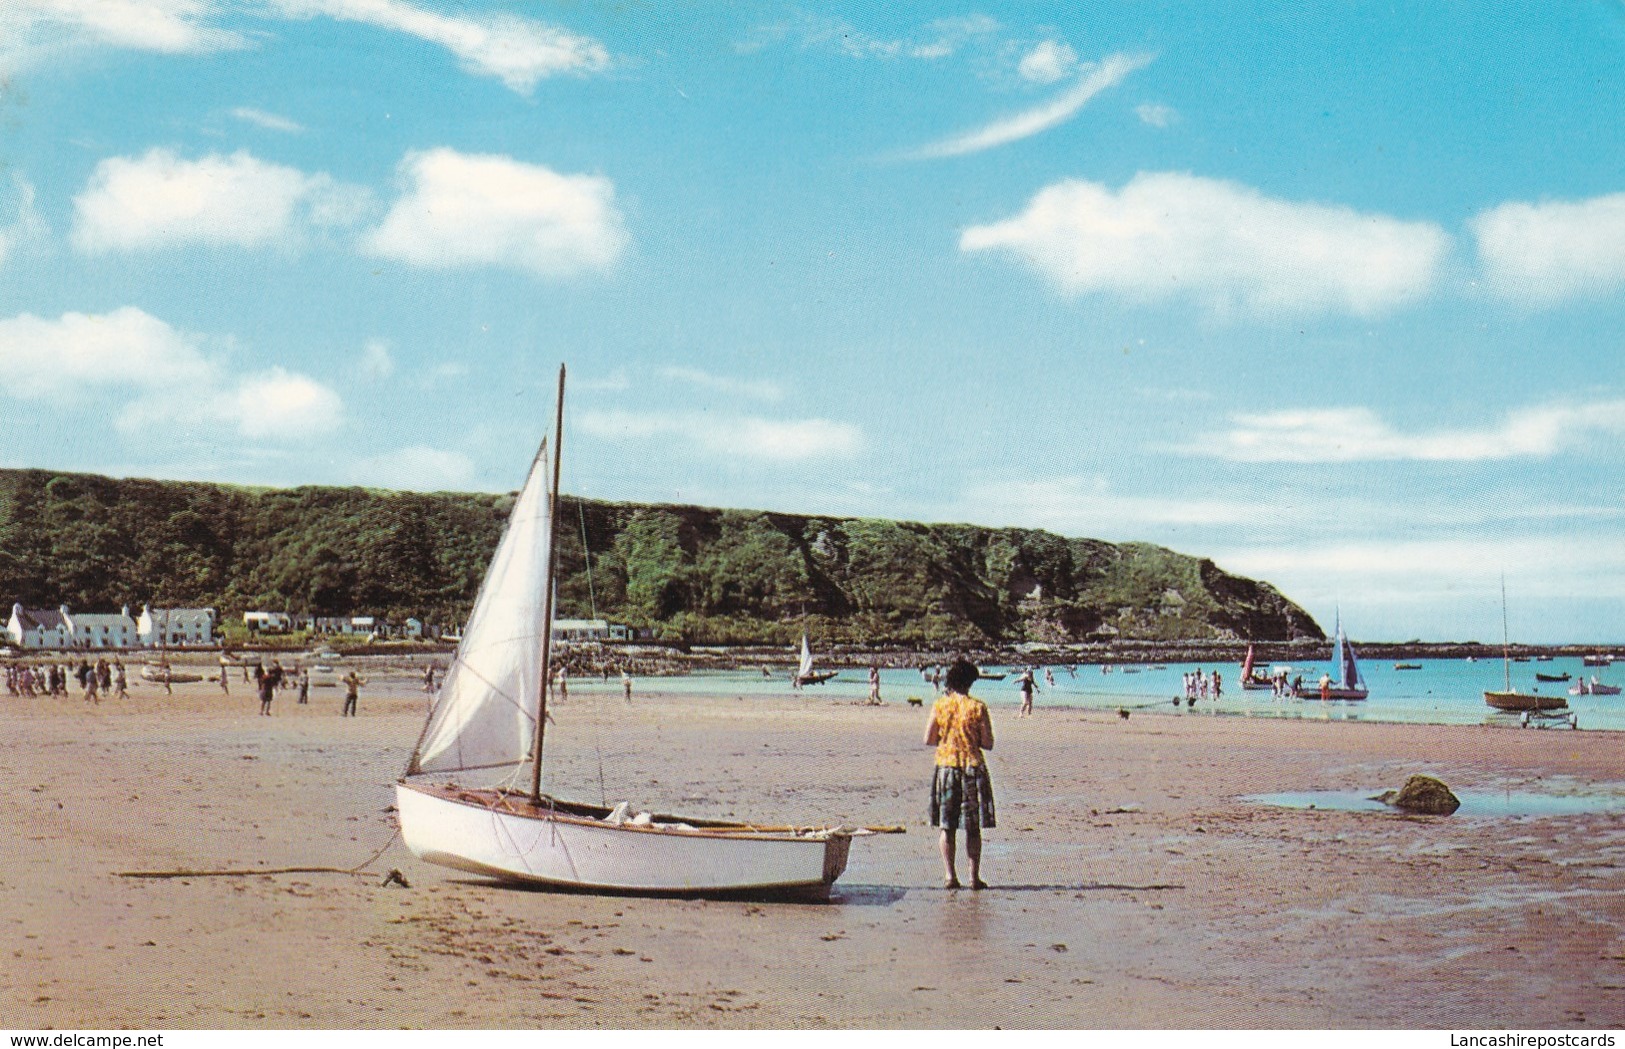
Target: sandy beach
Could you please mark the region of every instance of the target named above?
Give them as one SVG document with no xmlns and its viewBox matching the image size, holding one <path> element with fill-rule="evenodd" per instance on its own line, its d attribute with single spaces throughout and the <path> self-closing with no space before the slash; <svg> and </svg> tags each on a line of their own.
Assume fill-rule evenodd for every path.
<svg viewBox="0 0 1625 1049">
<path fill-rule="evenodd" d="M 634 702 L 574 686 L 549 735 L 548 786 L 557 795 L 688 814 L 799 823 L 906 824 L 908 833 L 861 838 L 830 903 L 616 897 L 509 889 L 418 862 L 396 841 L 362 872 L 135 879 L 120 871 L 359 865 L 392 837 L 391 787 L 421 726 L 426 700 L 410 671 L 374 668 L 356 719 L 339 719 L 339 690 L 315 689 L 308 707 L 282 692 L 267 719 L 246 685 L 136 686 L 129 701 L 0 698 L 0 821 L 10 837 L 0 856 L 0 1016 L 14 1028 L 877 1027 L 1235 1027 L 1570 1028 L 1625 1025 L 1625 827 L 1618 812 L 1536 817 L 1431 817 L 1270 807 L 1242 799 L 1258 792 L 1387 789 L 1422 771 L 1468 791 L 1625 792 L 1622 740 L 1617 733 L 1400 725 L 1046 709 L 1026 721 L 995 710 L 999 827 L 987 836 L 988 892 L 944 891 L 924 806 L 932 753 L 920 744 L 925 712 L 896 701 L 874 708 L 807 695 L 776 700 L 661 695 L 658 679 L 639 680 Z M 411 886 L 382 883 L 397 867 Z"/>
</svg>

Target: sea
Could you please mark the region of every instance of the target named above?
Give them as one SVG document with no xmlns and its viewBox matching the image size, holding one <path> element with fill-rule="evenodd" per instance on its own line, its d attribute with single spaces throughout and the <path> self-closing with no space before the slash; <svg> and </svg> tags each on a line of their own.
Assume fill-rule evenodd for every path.
<svg viewBox="0 0 1625 1049">
<path fill-rule="evenodd" d="M 1036 707 L 1140 711 L 1184 717 L 1218 716 L 1449 725 L 1488 725 L 1522 729 L 1520 715 L 1496 712 L 1484 702 L 1483 691 L 1504 689 L 1508 674 L 1515 690 L 1564 696 L 1580 730 L 1625 731 L 1625 696 L 1570 696 L 1566 691 L 1582 676 L 1596 675 L 1604 684 L 1625 684 L 1625 663 L 1607 667 L 1585 667 L 1578 656 L 1547 661 L 1514 662 L 1504 667 L 1502 660 L 1420 659 L 1420 669 L 1396 669 L 1394 662 L 1360 661 L 1370 695 L 1365 701 L 1278 700 L 1268 691 L 1244 691 L 1239 687 L 1240 667 L 1234 664 L 1051 665 L 1052 687 L 1038 664 Z M 765 678 L 759 670 L 701 671 L 642 682 L 663 692 L 863 702 L 870 694 L 867 669 L 843 669 L 835 679 L 794 692 L 790 687 L 788 664 Z M 917 670 L 881 669 L 881 699 L 894 704 L 917 698 L 927 705 L 935 698 L 932 686 Z M 1007 674 L 1004 680 L 981 680 L 971 692 L 995 709 L 1020 706 L 1016 667 L 987 666 L 985 672 Z M 1202 700 L 1188 708 L 1183 699 L 1183 675 L 1199 670 L 1210 675 L 1216 669 L 1223 679 L 1223 698 Z M 1288 678 L 1300 676 L 1307 685 L 1331 668 L 1323 661 L 1290 664 Z M 618 677 L 606 684 L 592 678 L 571 679 L 571 690 L 622 692 Z M 1536 682 L 1536 672 L 1551 675 L 1569 673 L 1572 680 L 1558 683 Z M 1558 727 L 1555 722 L 1536 722 L 1530 727 Z M 1258 668 L 1265 672 L 1286 664 L 1266 664 Z"/>
</svg>

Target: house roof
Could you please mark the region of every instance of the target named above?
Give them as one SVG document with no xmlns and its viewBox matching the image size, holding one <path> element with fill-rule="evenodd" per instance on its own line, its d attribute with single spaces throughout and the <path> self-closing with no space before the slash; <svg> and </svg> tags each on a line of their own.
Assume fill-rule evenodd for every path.
<svg viewBox="0 0 1625 1049">
<path fill-rule="evenodd" d="M 120 626 L 133 627 L 133 620 L 129 616 L 118 613 L 72 613 L 71 618 L 76 626 Z"/>
<path fill-rule="evenodd" d="M 62 629 L 66 626 L 62 613 L 58 610 L 51 610 L 21 609 L 19 615 L 20 625 L 24 631 L 42 628 L 49 630 Z"/>
</svg>

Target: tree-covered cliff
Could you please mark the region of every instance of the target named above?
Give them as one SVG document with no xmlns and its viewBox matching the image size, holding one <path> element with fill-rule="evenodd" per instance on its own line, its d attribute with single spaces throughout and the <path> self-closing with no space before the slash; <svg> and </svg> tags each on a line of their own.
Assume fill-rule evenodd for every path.
<svg viewBox="0 0 1625 1049">
<path fill-rule="evenodd" d="M 1286 640 L 1324 636 L 1310 617 L 1267 584 L 1228 575 L 1211 563 L 1147 544 L 1070 539 L 1039 531 L 565 499 L 560 512 L 560 616 L 598 615 L 652 630 L 658 638 L 702 642 L 787 642 L 807 627 L 826 640 L 861 642 L 1058 642 L 1101 638 Z M 467 614 L 505 519 L 511 496 L 395 493 L 353 488 L 309 487 L 281 490 L 12 470 L 0 472 L 0 601 L 89 611 L 138 604 L 212 606 L 229 615 L 253 608 L 316 614 L 371 613 L 457 623 Z"/>
</svg>

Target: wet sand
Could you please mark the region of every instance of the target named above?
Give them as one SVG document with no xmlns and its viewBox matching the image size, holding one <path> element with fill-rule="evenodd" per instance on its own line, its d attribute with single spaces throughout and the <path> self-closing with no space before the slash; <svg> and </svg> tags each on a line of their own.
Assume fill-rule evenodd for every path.
<svg viewBox="0 0 1625 1049">
<path fill-rule="evenodd" d="M 138 688 L 128 702 L 0 698 L 0 821 L 9 839 L 0 854 L 0 1012 L 8 1026 L 178 1028 L 706 1027 L 1561 1028 L 1625 1025 L 1625 819 L 1616 814 L 1487 819 L 1274 809 L 1240 799 L 1258 792 L 1397 788 L 1411 772 L 1431 772 L 1461 790 L 1625 790 L 1625 740 L 1615 733 L 1391 725 L 1043 709 L 1026 721 L 998 709 L 992 763 L 1001 825 L 987 835 L 986 892 L 946 891 L 923 810 L 932 752 L 919 744 L 925 713 L 897 702 L 870 708 L 807 695 L 776 700 L 662 696 L 643 680 L 633 704 L 574 685 L 549 734 L 548 786 L 558 795 L 705 816 L 801 823 L 907 824 L 908 833 L 860 839 L 830 904 L 617 897 L 508 889 L 415 861 L 396 840 L 364 873 L 130 880 L 120 870 L 359 865 L 392 836 L 391 787 L 420 728 L 426 700 L 410 676 L 374 674 L 356 719 L 339 719 L 339 690 L 317 688 L 306 708 L 282 692 L 269 719 L 241 683 L 225 698 L 214 684 Z M 411 888 L 381 884 L 391 867 L 402 870 Z"/>
</svg>

